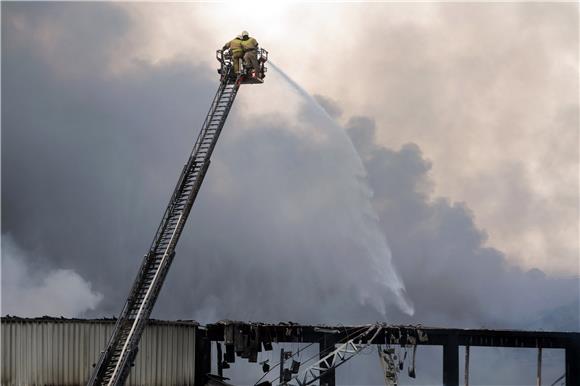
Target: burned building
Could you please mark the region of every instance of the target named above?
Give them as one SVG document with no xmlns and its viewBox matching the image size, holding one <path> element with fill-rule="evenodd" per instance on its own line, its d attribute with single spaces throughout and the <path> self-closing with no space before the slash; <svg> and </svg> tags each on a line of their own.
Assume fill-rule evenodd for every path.
<svg viewBox="0 0 580 386">
<path fill-rule="evenodd" d="M 527 348 L 536 350 L 557 348 L 565 350 L 565 385 L 580 385 L 580 333 L 560 332 L 436 328 L 379 324 L 352 326 L 303 325 L 292 323 L 269 324 L 223 321 L 203 326 L 194 321 L 172 321 L 150 320 L 147 325 L 127 381 L 127 385 L 192 385 L 223 384 L 222 377 L 224 369 L 235 365 L 236 361 L 246 361 L 262 367 L 265 373 L 275 371 L 276 376 L 274 384 L 316 384 L 332 386 L 337 383 L 335 369 L 360 350 L 372 345 L 382 347 L 386 384 L 396 377 L 396 369 L 389 350 L 399 347 L 439 346 L 443 348 L 442 364 L 444 385 L 459 385 L 459 347 L 504 347 Z M 83 319 L 2 317 L 1 322 L 2 353 L 1 386 L 25 385 L 85 385 L 100 353 L 105 348 L 115 323 L 115 319 Z M 292 353 L 281 352 L 280 363 L 258 363 L 258 352 L 275 350 L 275 345 L 285 343 L 313 344 L 317 346 L 317 356 L 311 361 L 298 362 Z M 216 376 L 209 378 L 213 368 Z"/>
</svg>

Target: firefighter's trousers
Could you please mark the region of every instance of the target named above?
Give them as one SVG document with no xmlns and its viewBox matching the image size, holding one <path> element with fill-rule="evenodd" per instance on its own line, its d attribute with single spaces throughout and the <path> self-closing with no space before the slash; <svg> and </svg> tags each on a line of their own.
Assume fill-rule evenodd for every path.
<svg viewBox="0 0 580 386">
<path fill-rule="evenodd" d="M 246 51 L 244 55 L 244 62 L 248 65 L 252 64 L 251 65 L 255 71 L 256 72 L 256 76 L 261 76 L 260 71 L 260 66 L 257 58 L 257 54 L 256 50 L 249 50 L 251 51 Z"/>
<path fill-rule="evenodd" d="M 232 52 L 233 70 L 236 75 L 240 73 L 240 61 L 244 56 L 244 55 L 243 51 L 239 50 L 234 50 Z"/>
</svg>

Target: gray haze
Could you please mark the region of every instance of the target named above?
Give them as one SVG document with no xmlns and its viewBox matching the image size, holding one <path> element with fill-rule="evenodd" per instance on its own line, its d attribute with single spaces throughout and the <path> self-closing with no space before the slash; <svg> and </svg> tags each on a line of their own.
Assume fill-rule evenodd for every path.
<svg viewBox="0 0 580 386">
<path fill-rule="evenodd" d="M 353 158 L 344 136 L 310 99 L 305 98 L 273 73 L 262 88 L 243 88 L 212 160 L 212 164 L 177 251 L 177 256 L 154 312 L 156 318 L 213 321 L 224 318 L 250 320 L 345 323 L 383 321 L 451 326 L 580 330 L 578 276 L 562 277 L 511 267 L 504 252 L 486 246 L 486 231 L 478 227 L 468 204 L 436 195 L 430 159 L 417 144 L 411 143 L 392 149 L 377 141 L 378 132 L 398 129 L 378 126 L 370 116 L 345 116 L 334 96 L 316 96 L 329 115 L 341 120 L 363 163 Z M 27 303 L 26 296 L 45 298 L 39 314 L 95 317 L 117 315 L 148 246 L 217 85 L 214 68 L 177 60 L 158 63 L 134 62 L 134 70 L 121 76 L 106 71 L 111 50 L 132 22 L 125 10 L 106 4 L 2 4 L 2 313 L 34 315 L 35 303 Z M 390 243 L 394 266 L 416 311 L 412 317 L 402 312 L 392 291 L 374 275 L 376 259 L 368 259 L 368 246 L 361 242 L 361 230 L 374 221 Z M 79 295 L 63 305 L 62 288 L 46 291 L 62 271 L 69 276 L 57 284 Z M 271 105 L 293 105 L 276 110 L 263 101 L 274 90 L 278 95 Z M 356 207 L 371 191 L 373 209 Z M 14 308 L 10 293 L 31 307 Z M 508 379 L 515 384 L 527 384 L 513 373 Z M 390 266 L 390 257 L 385 254 L 380 266 Z M 435 366 L 422 374 L 437 374 Z M 264 104 L 264 109 L 255 106 L 254 100 Z M 377 373 L 366 382 L 377 382 Z"/>
</svg>

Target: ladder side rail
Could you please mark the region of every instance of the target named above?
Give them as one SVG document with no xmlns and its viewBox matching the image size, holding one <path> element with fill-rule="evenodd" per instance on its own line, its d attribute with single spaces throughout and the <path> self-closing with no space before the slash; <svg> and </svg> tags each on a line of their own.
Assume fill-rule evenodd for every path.
<svg viewBox="0 0 580 386">
<path fill-rule="evenodd" d="M 210 145 L 205 153 L 203 163 L 198 171 L 198 174 L 192 186 L 185 204 L 181 211 L 181 219 L 176 225 L 175 236 L 167 247 L 167 251 L 170 255 L 174 255 L 174 250 L 180 237 L 188 216 L 202 184 L 210 164 L 210 159 L 222 129 L 224 125 L 240 85 L 235 85 L 232 89 L 227 101 L 227 107 L 222 114 L 218 126 L 212 136 Z M 163 275 L 160 278 L 154 285 L 160 288 L 170 264 L 166 264 L 165 267 L 161 267 Z M 205 121 L 204 126 L 207 128 L 211 119 Z M 196 159 L 197 152 L 193 152 L 191 158 Z M 205 137 L 197 141 L 197 143 L 202 143 Z M 213 104 L 214 111 L 218 103 Z M 216 98 L 218 102 L 221 101 L 221 98 Z M 155 297 L 159 294 L 155 292 Z"/>
<path fill-rule="evenodd" d="M 149 251 L 144 257 L 128 297 L 105 349 L 101 354 L 89 381 L 88 385 L 106 384 L 111 385 L 123 385 L 130 371 L 130 366 L 137 352 L 139 340 L 159 294 L 171 263 L 175 254 L 174 250 L 192 206 L 196 198 L 210 163 L 211 156 L 240 86 L 239 77 L 234 83 L 230 79 L 231 66 L 227 66 L 227 73 L 220 84 L 212 102 L 187 163 L 183 167 L 172 195 Z"/>
<path fill-rule="evenodd" d="M 183 178 L 187 175 L 187 171 L 191 169 L 192 164 L 194 161 L 194 155 L 198 147 L 198 143 L 200 143 L 207 129 L 206 129 L 211 116 L 213 116 L 217 105 L 225 89 L 227 83 L 224 79 L 220 84 L 216 93 L 210 105 L 209 111 L 202 125 L 202 127 L 196 139 L 194 147 L 186 164 L 185 165 L 171 197 L 170 201 L 162 218 L 162 220 L 157 230 L 156 235 L 152 244 L 149 250 L 153 250 L 156 244 L 155 242 L 159 237 L 162 232 L 163 225 L 165 224 L 171 209 L 179 191 L 179 188 L 183 181 Z"/>
<path fill-rule="evenodd" d="M 209 162 L 209 158 L 213 152 L 214 149 L 217 142 L 217 139 L 221 133 L 227 117 L 228 116 L 236 96 L 239 89 L 239 82 L 233 86 L 230 97 L 228 101 L 227 106 L 223 113 L 223 118 L 220 123 L 216 129 L 215 137 L 207 151 L 208 153 L 208 157 L 207 159 Z"/>
<path fill-rule="evenodd" d="M 118 367 L 121 369 L 118 374 L 117 379 L 111 379 L 109 383 L 111 385 L 124 385 L 130 373 L 131 364 L 134 360 L 138 351 L 138 344 L 145 328 L 151 312 L 159 294 L 161 285 L 165 278 L 176 252 L 172 252 L 168 257 L 161 273 L 162 278 L 158 285 L 158 289 L 154 291 L 152 298 L 143 316 L 137 319 L 133 320 L 134 328 L 134 333 L 129 336 L 125 356 L 119 358 L 119 363 Z"/>
<path fill-rule="evenodd" d="M 100 384 L 106 374 L 107 366 L 106 362 L 110 361 L 115 349 L 122 343 L 120 339 L 124 330 L 130 321 L 129 313 L 133 305 L 135 296 L 139 291 L 140 283 L 141 283 L 146 272 L 146 267 L 152 263 L 150 254 L 146 254 L 144 258 L 130 293 L 129 297 L 126 302 L 121 313 L 117 319 L 116 323 L 110 338 L 109 339 L 106 348 L 101 354 L 94 371 L 89 380 L 88 385 L 96 385 Z"/>
<path fill-rule="evenodd" d="M 125 342 L 116 367 L 109 384 L 113 385 L 122 384 L 125 372 L 121 370 L 127 366 L 126 362 L 130 356 L 135 351 L 146 322 L 151 312 L 166 275 L 174 254 L 174 249 L 185 223 L 187 217 L 199 190 L 201 183 L 209 165 L 209 158 L 212 153 L 238 90 L 240 84 L 236 84 L 230 89 L 224 111 L 220 113 L 219 122 L 209 147 L 206 151 L 204 164 L 201 168 L 184 207 L 181 209 L 181 213 L 173 231 L 174 235 L 166 249 L 164 255 L 172 257 L 163 258 L 138 312 Z M 222 100 L 221 96 L 227 89 L 226 84 L 222 84 L 215 97 L 201 132 L 196 143 L 198 145 L 190 157 L 189 163 L 189 173 L 195 173 L 197 158 L 199 147 L 208 131 L 209 124 L 214 116 L 218 105 Z M 173 211 L 172 211 L 183 185 L 187 180 L 187 173 L 182 173 L 173 195 L 172 200 L 166 211 L 164 222 L 155 243 L 156 248 L 162 239 Z M 139 280 L 136 280 L 134 293 L 138 292 Z M 146 256 L 156 255 L 159 251 L 156 250 Z M 146 268 L 147 264 L 145 260 L 141 267 Z M 139 277 L 145 271 L 141 269 Z"/>
<path fill-rule="evenodd" d="M 193 149 L 186 164 L 185 164 L 182 172 L 170 199 L 169 203 L 165 211 L 157 230 L 153 241 L 150 250 L 154 250 L 158 240 L 159 240 L 168 219 L 181 186 L 187 173 L 191 168 L 194 161 L 194 155 L 199 147 L 198 144 L 202 140 L 211 117 L 214 113 L 219 100 L 225 89 L 227 82 L 222 81 L 212 101 L 208 114 L 207 114 L 201 129 L 198 135 Z"/>
<path fill-rule="evenodd" d="M 191 189 L 189 197 L 184 208 L 179 215 L 179 218 L 172 233 L 171 240 L 163 252 L 156 250 L 155 253 L 163 253 L 164 256 L 156 272 L 143 301 L 133 322 L 125 343 L 109 384 L 115 385 L 124 383 L 123 375 L 128 374 L 122 370 L 127 367 L 126 362 L 135 350 L 145 325 L 146 320 L 148 319 L 161 288 L 169 267 L 174 255 L 174 249 L 184 226 L 186 218 L 193 204 L 193 193 L 197 194 L 203 177 L 206 173 L 200 173 L 195 183 L 198 189 Z M 209 151 L 205 156 L 206 161 L 203 169 L 207 170 L 209 164 L 208 159 L 211 154 Z M 223 122 L 227 116 L 223 116 L 220 121 Z M 217 141 L 217 135 L 212 142 Z"/>
<path fill-rule="evenodd" d="M 145 310 L 146 314 L 145 313 L 146 318 L 142 318 L 137 322 L 140 324 L 136 329 L 137 332 L 132 337 L 136 345 L 138 342 L 138 338 L 145 327 L 146 321 L 152 311 L 153 307 L 160 292 L 162 285 L 169 270 L 172 261 L 175 255 L 175 251 L 174 249 L 178 241 L 177 237 L 167 249 L 171 251 L 168 259 L 164 262 L 162 267 L 160 267 L 160 277 L 152 285 L 154 286 L 152 292 L 151 298 L 147 302 Z M 186 219 L 193 205 L 193 203 L 198 193 L 210 163 L 208 161 L 205 166 L 200 172 L 199 178 L 195 185 L 198 188 L 192 189 L 190 202 L 183 215 L 183 221 L 180 222 L 179 227 L 176 231 L 176 235 L 180 235 L 185 225 Z"/>
<path fill-rule="evenodd" d="M 148 286 L 144 286 L 143 290 L 145 291 L 144 297 L 138 308 L 124 342 L 119 342 L 121 345 L 120 352 L 108 383 L 110 385 L 120 385 L 124 383 L 123 375 L 128 374 L 123 370 L 129 366 L 128 360 L 136 349 L 146 322 L 149 317 L 167 271 L 174 256 L 174 247 L 183 225 L 185 219 L 183 210 L 179 215 L 177 223 L 172 231 L 171 240 L 164 251 L 154 250 L 153 255 L 163 254 L 158 267 L 153 273 L 153 278 Z"/>
<path fill-rule="evenodd" d="M 190 157 L 185 167 L 175 191 L 172 197 L 171 202 L 166 211 L 164 226 L 160 229 L 152 247 L 152 249 L 155 253 L 159 253 L 158 249 L 160 243 L 167 234 L 164 235 L 170 218 L 174 212 L 175 204 L 184 206 L 178 210 L 181 212 L 192 198 L 185 199 L 185 203 L 179 201 L 184 199 L 180 193 L 183 193 L 183 185 L 191 182 L 195 179 L 195 175 L 191 178 L 186 178 L 192 174 L 195 174 L 195 170 L 198 166 L 202 170 L 206 167 L 198 161 L 200 147 L 207 138 L 209 127 L 215 114 L 215 110 L 222 100 L 221 96 L 227 90 L 223 88 L 217 93 L 208 115 L 196 142 L 195 148 Z M 220 130 L 214 131 L 210 149 L 206 149 L 203 153 L 204 160 L 210 157 L 218 137 L 224 124 L 235 95 L 233 92 L 228 99 L 228 109 L 220 114 Z"/>
<path fill-rule="evenodd" d="M 181 232 L 185 218 L 183 210 L 179 215 L 177 223 L 172 231 L 171 240 L 164 251 L 155 250 L 153 254 L 157 255 L 161 253 L 163 254 L 159 265 L 153 274 L 153 278 L 146 289 L 144 298 L 138 308 L 137 313 L 132 321 L 130 328 L 124 342 L 121 342 L 122 347 L 108 384 L 111 385 L 122 385 L 124 382 L 123 376 L 129 373 L 124 371 L 129 365 L 128 361 L 136 349 L 146 322 L 149 317 L 160 290 L 162 284 L 174 255 L 174 247 Z"/>
<path fill-rule="evenodd" d="M 213 141 L 210 149 L 206 150 L 206 157 L 210 156 L 228 115 L 240 85 L 235 85 L 233 89 L 229 90 L 227 88 L 228 84 L 225 81 L 220 84 L 220 88 L 216 94 L 210 107 L 210 111 L 207 115 L 201 130 L 195 143 L 194 148 L 185 167 L 180 179 L 165 213 L 163 222 L 161 223 L 151 248 L 152 250 L 156 250 L 164 231 L 173 208 L 179 198 L 180 186 L 187 181 L 186 176 L 196 167 L 199 162 L 197 159 L 199 150 L 208 132 L 212 119 L 216 114 L 216 110 L 218 106 L 222 101 L 222 97 L 226 91 L 230 91 L 230 95 L 227 101 L 227 108 L 221 114 L 220 124 L 214 135 Z M 205 168 L 202 164 L 200 168 Z"/>
<path fill-rule="evenodd" d="M 228 115 L 229 110 L 239 87 L 239 84 L 234 85 L 234 88 L 229 89 L 227 88 L 233 84 L 228 84 L 226 80 L 222 83 L 223 87 L 223 90 L 221 90 L 220 97 L 215 100 L 211 107 L 211 113 L 207 115 L 201 131 L 191 153 L 191 158 L 196 159 L 197 154 L 200 148 L 204 138 L 208 131 L 214 116 L 217 114 L 216 111 L 219 105 L 222 100 L 222 96 L 229 94 L 227 102 L 228 109 L 220 113 L 222 117 L 220 121 L 222 127 Z"/>
<path fill-rule="evenodd" d="M 199 170 L 199 174 L 192 187 L 188 198 L 185 205 L 182 210 L 183 219 L 176 226 L 176 236 L 168 247 L 168 251 L 170 254 L 174 254 L 174 249 L 185 225 L 185 221 L 188 216 L 199 191 L 210 164 L 210 159 L 220 134 L 239 88 L 240 87 L 236 86 L 232 88 L 231 94 L 227 102 L 227 107 L 224 111 L 222 116 L 213 136 L 211 143 L 204 156 L 204 163 Z M 156 285 L 161 285 L 163 280 L 159 280 Z M 164 274 L 167 274 L 167 269 L 164 269 Z M 197 153 L 193 153 L 193 157 L 194 159 Z M 197 141 L 200 143 L 203 141 Z M 164 279 L 164 276 L 160 279 Z"/>
<path fill-rule="evenodd" d="M 238 85 L 233 87 L 232 92 L 227 102 L 227 107 L 224 112 L 213 136 L 211 143 L 204 156 L 204 161 L 198 172 L 198 176 L 195 180 L 181 213 L 181 219 L 176 225 L 175 236 L 167 247 L 167 253 L 174 256 L 174 250 L 180 237 L 187 218 L 199 191 L 210 164 L 210 159 L 220 134 L 233 103 L 239 87 Z M 162 274 L 159 279 L 152 284 L 160 290 L 161 285 L 168 270 L 170 261 L 164 267 L 160 267 L 162 270 Z M 151 309 L 154 302 L 154 298 L 148 301 L 151 302 Z M 158 294 L 156 290 L 153 295 L 158 296 Z M 158 253 L 162 251 L 155 251 Z"/>
<path fill-rule="evenodd" d="M 147 303 L 145 309 L 145 315 L 136 322 L 140 324 L 136 328 L 136 333 L 132 335 L 133 342 L 136 346 L 143 330 L 159 294 L 163 283 L 168 272 L 172 261 L 175 255 L 175 247 L 179 237 L 185 225 L 186 220 L 191 209 L 194 201 L 200 188 L 210 163 L 208 157 L 207 166 L 202 169 L 198 178 L 195 184 L 196 188 L 192 189 L 189 204 L 185 209 L 184 207 L 183 219 L 179 224 L 175 232 L 177 237 L 172 241 L 172 245 L 168 246 L 169 257 L 160 268 L 160 277 L 151 285 L 153 285 L 151 298 L 147 300 Z"/>
<path fill-rule="evenodd" d="M 165 227 L 170 216 L 175 203 L 187 175 L 188 171 L 191 167 L 194 160 L 193 154 L 192 154 L 183 168 L 175 188 L 170 199 L 169 205 L 167 206 L 161 222 L 156 232 L 156 236 L 148 254 L 144 258 L 130 294 L 131 294 L 128 300 L 131 300 L 138 291 L 146 266 L 151 263 L 152 256 L 150 254 L 154 253 L 155 247 L 162 234 Z M 210 106 L 210 113 L 206 118 L 202 127 L 203 128 L 207 126 L 208 117 L 215 111 L 215 107 L 226 84 L 222 83 L 218 89 Z M 196 142 L 201 142 L 201 138 L 204 133 L 203 129 L 198 135 Z M 128 311 L 129 301 L 125 305 L 123 311 Z"/>
<path fill-rule="evenodd" d="M 183 188 L 183 184 L 187 182 L 186 178 L 188 174 L 188 170 L 194 165 L 195 160 L 192 155 L 188 161 L 188 162 L 184 167 L 181 173 L 169 203 L 164 214 L 163 219 L 159 226 L 152 246 L 151 246 L 149 254 L 145 257 L 151 257 L 150 255 L 155 253 L 160 240 L 162 239 L 163 233 L 173 212 L 176 202 L 180 195 L 179 194 Z M 132 293 L 133 294 L 137 293 L 139 288 L 140 278 L 138 277 L 133 288 Z M 220 90 L 218 90 L 212 104 L 211 110 L 215 110 L 216 100 L 219 100 Z M 148 262 L 145 258 L 142 265 L 142 269 L 139 271 L 140 277 L 144 273 L 144 269 Z M 197 142 L 201 142 L 200 136 L 205 132 L 200 131 Z M 203 123 L 205 127 L 207 124 Z"/>
<path fill-rule="evenodd" d="M 171 243 L 174 245 L 167 248 L 172 250 L 168 259 L 164 261 L 163 265 L 160 269 L 160 277 L 151 285 L 153 285 L 151 298 L 147 302 L 145 306 L 144 315 L 134 321 L 136 325 L 134 333 L 130 337 L 130 341 L 127 350 L 130 356 L 131 354 L 136 355 L 138 344 L 154 305 L 161 290 L 162 285 L 169 270 L 172 261 L 175 255 L 174 249 L 178 240 L 175 240 Z M 202 170 L 197 183 L 197 189 L 192 190 L 192 196 L 189 207 L 186 214 L 183 215 L 184 219 L 180 222 L 179 229 L 176 230 L 176 234 L 180 234 L 185 225 L 185 221 L 192 206 L 207 170 L 209 166 L 209 162 L 207 162 L 206 167 Z M 129 371 L 125 371 L 120 374 L 118 381 L 111 384 L 119 385 L 123 385 L 129 374 Z M 122 368 L 129 369 L 128 365 Z"/>
<path fill-rule="evenodd" d="M 140 284 L 142 281 L 145 274 L 146 268 L 151 262 L 152 258 L 149 253 L 145 255 L 143 259 L 135 280 L 130 291 L 130 294 L 124 305 L 122 310 L 117 319 L 112 333 L 108 340 L 104 351 L 102 351 L 97 362 L 96 362 L 95 367 L 96 371 L 93 371 L 87 385 L 96 385 L 98 381 L 104 374 L 105 368 L 103 365 L 112 353 L 111 350 L 115 348 L 116 344 L 119 339 L 119 335 L 127 321 L 129 312 L 135 296 L 138 292 Z"/>
</svg>

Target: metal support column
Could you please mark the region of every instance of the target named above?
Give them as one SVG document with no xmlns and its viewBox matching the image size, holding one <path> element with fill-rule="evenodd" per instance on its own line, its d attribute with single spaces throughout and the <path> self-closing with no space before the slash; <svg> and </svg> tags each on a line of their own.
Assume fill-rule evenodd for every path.
<svg viewBox="0 0 580 386">
<path fill-rule="evenodd" d="M 565 352 L 565 356 L 566 386 L 575 386 L 580 385 L 580 339 L 576 338 L 566 347 Z"/>
<path fill-rule="evenodd" d="M 448 336 L 447 341 L 443 346 L 443 386 L 459 386 L 459 360 L 458 339 L 457 335 L 453 334 Z"/>
<path fill-rule="evenodd" d="M 542 382 L 542 347 L 539 347 L 537 351 L 537 367 L 536 384 L 537 386 L 541 386 Z"/>
<path fill-rule="evenodd" d="M 320 355 L 319 355 L 321 359 L 327 355 L 335 349 L 336 339 L 334 336 L 328 334 L 324 334 L 324 338 L 322 340 L 319 345 L 319 351 Z M 331 369 L 323 374 L 320 379 L 320 386 L 336 386 L 335 375 L 335 369 Z"/>
<path fill-rule="evenodd" d="M 470 346 L 468 345 L 466 346 L 465 347 L 465 362 L 464 375 L 465 381 L 464 379 L 465 386 L 469 386 L 469 379 L 470 359 Z"/>
<path fill-rule="evenodd" d="M 196 335 L 195 346 L 194 385 L 197 386 L 205 386 L 208 380 L 207 374 L 211 373 L 211 341 L 207 337 L 204 331 L 198 329 Z"/>
<path fill-rule="evenodd" d="M 285 352 L 283 348 L 281 348 L 280 353 L 279 373 L 279 383 L 282 384 L 284 383 L 284 370 L 285 356 Z"/>
<path fill-rule="evenodd" d="M 218 376 L 223 377 L 223 362 L 222 349 L 221 342 L 216 342 L 217 365 L 217 368 Z"/>
</svg>

